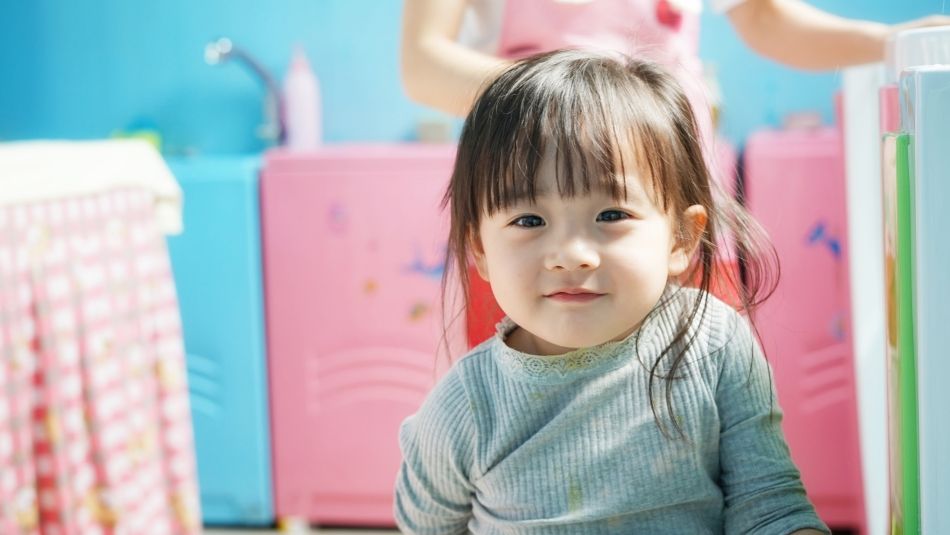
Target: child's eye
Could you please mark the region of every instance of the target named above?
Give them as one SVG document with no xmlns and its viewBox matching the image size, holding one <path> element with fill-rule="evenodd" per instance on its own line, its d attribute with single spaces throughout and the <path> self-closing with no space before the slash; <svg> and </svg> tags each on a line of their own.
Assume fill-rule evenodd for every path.
<svg viewBox="0 0 950 535">
<path fill-rule="evenodd" d="M 608 222 L 617 221 L 630 218 L 631 216 L 623 211 L 617 210 L 607 210 L 600 213 L 597 218 L 597 221 L 606 221 Z"/>
<path fill-rule="evenodd" d="M 512 225 L 525 228 L 533 228 L 538 226 L 542 226 L 545 222 L 539 216 L 531 215 L 527 215 L 519 217 L 512 222 Z"/>
</svg>

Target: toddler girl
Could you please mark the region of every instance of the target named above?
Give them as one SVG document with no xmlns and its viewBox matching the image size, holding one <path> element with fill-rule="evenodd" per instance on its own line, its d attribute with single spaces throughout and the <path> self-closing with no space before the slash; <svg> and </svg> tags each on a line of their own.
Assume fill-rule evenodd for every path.
<svg viewBox="0 0 950 535">
<path fill-rule="evenodd" d="M 733 201 L 713 190 L 689 101 L 672 77 L 656 65 L 628 58 L 565 49 L 520 60 L 485 87 L 465 122 L 445 203 L 451 207 L 450 258 L 445 281 L 463 275 L 472 259 L 506 315 L 493 336 L 455 363 L 400 431 L 403 460 L 396 486 L 395 516 L 402 531 L 417 534 L 586 534 L 829 533 L 808 500 L 782 434 L 769 368 L 747 319 L 708 292 L 716 273 L 719 228 L 728 227 L 738 243 L 747 277 L 738 288 L 739 308 L 748 313 L 774 289 L 776 265 L 761 231 Z"/>
</svg>

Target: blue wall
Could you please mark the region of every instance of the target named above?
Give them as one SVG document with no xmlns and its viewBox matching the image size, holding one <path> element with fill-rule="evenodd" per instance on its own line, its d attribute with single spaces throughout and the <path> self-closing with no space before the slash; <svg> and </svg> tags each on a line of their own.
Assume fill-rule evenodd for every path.
<svg viewBox="0 0 950 535">
<path fill-rule="evenodd" d="M 412 139 L 416 121 L 434 113 L 409 102 L 402 93 L 398 75 L 398 50 L 401 10 L 400 0 L 285 0 L 266 2 L 243 0 L 170 0 L 159 2 L 116 0 L 86 0 L 82 2 L 43 0 L 0 2 L 0 140 L 59 137 L 88 138 L 109 136 L 113 131 L 148 127 L 160 130 L 168 154 L 258 152 L 264 145 L 253 132 L 262 119 L 263 87 L 244 69 L 233 64 L 210 67 L 203 61 L 204 44 L 219 36 L 227 36 L 258 58 L 281 79 L 294 43 L 302 43 L 322 84 L 326 140 L 331 141 L 384 141 Z M 754 56 L 735 36 L 724 17 L 706 12 L 703 19 L 702 56 L 717 64 L 725 100 L 723 129 L 727 136 L 740 142 L 752 130 L 766 124 L 779 124 L 785 112 L 817 108 L 830 122 L 832 94 L 840 83 L 836 73 L 815 74 L 791 71 Z M 885 1 L 813 0 L 813 5 L 846 16 L 894 22 L 943 11 L 944 0 Z"/>
</svg>

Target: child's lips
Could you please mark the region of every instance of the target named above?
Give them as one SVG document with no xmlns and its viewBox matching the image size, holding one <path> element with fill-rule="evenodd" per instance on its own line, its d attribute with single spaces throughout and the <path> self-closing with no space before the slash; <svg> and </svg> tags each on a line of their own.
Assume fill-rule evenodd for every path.
<svg viewBox="0 0 950 535">
<path fill-rule="evenodd" d="M 545 296 L 554 300 L 564 302 L 589 302 L 597 299 L 603 296 L 604 294 L 589 292 L 570 293 L 564 292 L 558 292 Z"/>
</svg>

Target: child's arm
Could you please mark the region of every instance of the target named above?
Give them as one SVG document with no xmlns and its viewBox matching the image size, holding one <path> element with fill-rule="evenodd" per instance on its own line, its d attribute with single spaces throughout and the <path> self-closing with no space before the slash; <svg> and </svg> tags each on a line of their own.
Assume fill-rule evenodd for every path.
<svg viewBox="0 0 950 535">
<path fill-rule="evenodd" d="M 813 70 L 833 69 L 853 65 L 883 60 L 885 43 L 888 35 L 896 31 L 918 27 L 950 24 L 950 17 L 937 15 L 894 26 L 874 22 L 841 18 L 818 9 L 798 0 L 745 0 L 727 13 L 733 27 L 750 48 L 762 55 L 792 67 Z"/>
<path fill-rule="evenodd" d="M 793 463 L 780 426 L 781 412 L 774 391 L 774 378 L 747 321 L 729 309 L 731 319 L 723 331 L 725 346 L 720 353 L 720 378 L 715 392 L 720 421 L 720 485 L 724 498 L 724 533 L 787 533 L 810 528 L 815 533 L 828 533 L 827 528 L 816 515 L 800 479 L 800 473 Z"/>
<path fill-rule="evenodd" d="M 403 459 L 396 482 L 394 509 L 395 519 L 402 533 L 413 534 L 449 535 L 467 533 L 467 527 L 471 514 L 473 487 L 471 480 L 476 435 L 469 400 L 456 372 L 451 371 L 434 389 L 418 412 L 403 423 L 399 438 Z"/>
<path fill-rule="evenodd" d="M 408 96 L 413 100 L 456 116 L 463 116 L 468 113 L 482 83 L 508 65 L 508 61 L 470 49 L 456 42 L 457 36 L 467 0 L 404 0 L 403 31 L 401 53 L 401 67 L 403 84 Z"/>
</svg>

